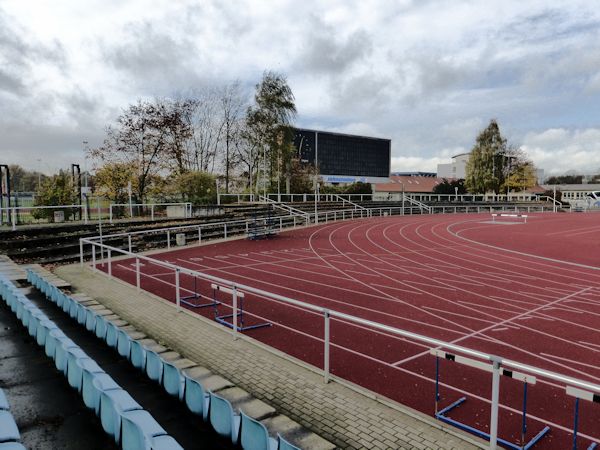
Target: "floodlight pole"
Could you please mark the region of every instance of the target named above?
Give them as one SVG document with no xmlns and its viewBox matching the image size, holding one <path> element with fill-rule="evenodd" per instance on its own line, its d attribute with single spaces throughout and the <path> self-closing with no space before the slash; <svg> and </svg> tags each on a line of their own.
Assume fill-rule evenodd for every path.
<svg viewBox="0 0 600 450">
<path fill-rule="evenodd" d="M 7 198 L 6 206 L 7 210 L 7 223 L 11 222 L 10 221 L 11 195 L 10 183 L 11 183 L 9 166 L 5 164 L 0 164 L 0 208 L 4 207 L 3 200 L 5 194 Z M 3 220 L 3 210 L 0 209 L 0 224 Z M 5 177 L 2 176 L 2 169 L 4 169 Z M 4 186 L 2 182 L 3 178 L 5 181 Z M 4 187 L 6 188 L 4 192 Z"/>
<path fill-rule="evenodd" d="M 315 224 L 318 224 L 318 206 L 319 186 L 319 182 L 318 159 L 318 133 L 319 132 L 315 131 L 315 201 L 314 205 L 315 213 Z"/>
<path fill-rule="evenodd" d="M 400 182 L 402 187 L 402 215 L 405 215 L 405 186 L 403 182 Z"/>
</svg>

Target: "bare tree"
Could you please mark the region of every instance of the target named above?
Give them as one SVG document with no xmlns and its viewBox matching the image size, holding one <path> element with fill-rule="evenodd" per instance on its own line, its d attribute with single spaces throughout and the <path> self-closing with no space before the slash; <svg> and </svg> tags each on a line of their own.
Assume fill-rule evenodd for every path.
<svg viewBox="0 0 600 450">
<path fill-rule="evenodd" d="M 206 89 L 192 92 L 187 99 L 190 103 L 190 108 L 185 118 L 191 130 L 190 138 L 186 141 L 185 150 L 188 168 L 190 170 L 206 172 L 214 172 L 218 147 L 222 137 L 224 127 L 219 108 L 220 108 L 219 95 L 218 90 L 214 88 L 204 88 Z"/>
<path fill-rule="evenodd" d="M 134 168 L 137 181 L 135 184 L 137 197 L 143 203 L 152 179 L 158 177 L 159 173 L 164 169 L 169 141 L 169 127 L 162 108 L 158 103 L 139 100 L 135 105 L 130 105 L 118 118 L 115 126 L 108 126 L 106 130 L 107 135 L 102 146 L 89 151 L 91 157 L 101 162 L 124 163 Z"/>
<path fill-rule="evenodd" d="M 244 138 L 243 133 L 240 132 L 243 126 L 243 113 L 246 107 L 246 102 L 243 96 L 239 81 L 223 86 L 221 93 L 221 110 L 223 125 L 223 143 L 224 149 L 223 162 L 225 178 L 225 190 L 228 194 L 230 183 L 230 174 L 234 160 L 232 153 L 233 148 L 245 145 L 242 141 Z"/>
</svg>

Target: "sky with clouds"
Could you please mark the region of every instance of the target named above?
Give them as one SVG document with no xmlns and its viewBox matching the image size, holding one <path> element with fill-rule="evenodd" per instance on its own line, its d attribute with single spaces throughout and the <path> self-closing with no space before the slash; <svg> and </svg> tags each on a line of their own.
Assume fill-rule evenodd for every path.
<svg viewBox="0 0 600 450">
<path fill-rule="evenodd" d="M 196 88 L 239 79 L 250 95 L 266 68 L 285 73 L 296 98 L 299 126 L 392 138 L 392 170 L 433 170 L 452 155 L 469 150 L 478 132 L 494 117 L 499 121 L 502 131 L 512 144 L 522 146 L 535 163 L 549 174 L 571 171 L 600 174 L 600 10 L 592 1 L 489 0 L 336 0 L 320 1 L 266 0 L 260 1 L 84 0 L 41 1 L 0 0 L 0 163 L 14 163 L 48 172 L 84 160 L 82 140 L 96 146 L 102 142 L 105 126 L 117 117 L 121 109 L 139 98 L 165 97 Z"/>
</svg>

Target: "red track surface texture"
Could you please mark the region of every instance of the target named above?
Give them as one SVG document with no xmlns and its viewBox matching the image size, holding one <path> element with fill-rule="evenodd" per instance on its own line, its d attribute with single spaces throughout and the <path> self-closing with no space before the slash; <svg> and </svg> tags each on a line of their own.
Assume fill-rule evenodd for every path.
<svg viewBox="0 0 600 450">
<path fill-rule="evenodd" d="M 491 224 L 487 215 L 445 215 L 384 218 L 339 222 L 283 233 L 269 241 L 236 240 L 155 254 L 155 258 L 299 300 L 515 360 L 591 382 L 600 384 L 600 214 L 542 214 L 530 216 L 527 224 Z M 331 373 L 428 414 L 433 414 L 435 362 L 425 346 L 334 319 L 332 323 Z M 275 325 L 246 332 L 250 336 L 316 366 L 323 367 L 323 319 L 317 314 L 248 295 L 245 301 L 247 324 L 267 320 Z M 571 448 L 574 398 L 565 396 L 563 385 L 542 379 L 528 391 L 528 439 L 548 424 L 552 430 L 535 448 L 554 449 Z M 441 361 L 441 408 L 464 395 L 469 399 L 449 416 L 488 431 L 491 374 L 446 361 Z M 519 442 L 523 384 L 505 377 L 501 381 L 500 437 Z M 172 301 L 175 297 L 173 272 L 151 264 L 143 265 L 142 288 Z M 580 401 L 580 448 L 586 448 L 593 441 L 600 442 L 600 405 Z M 209 298 L 213 296 L 209 283 L 182 276 L 182 296 L 196 291 Z M 114 262 L 113 275 L 135 284 L 133 260 Z M 212 307 L 194 310 L 208 317 L 215 316 Z M 231 304 L 231 299 L 220 294 L 219 300 Z M 219 313 L 231 312 L 222 304 Z"/>
</svg>

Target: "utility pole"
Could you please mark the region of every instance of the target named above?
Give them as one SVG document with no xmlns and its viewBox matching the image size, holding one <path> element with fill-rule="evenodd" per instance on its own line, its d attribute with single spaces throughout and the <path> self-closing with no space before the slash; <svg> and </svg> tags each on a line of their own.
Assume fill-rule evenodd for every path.
<svg viewBox="0 0 600 450">
<path fill-rule="evenodd" d="M 315 224 L 318 224 L 318 206 L 319 188 L 319 184 L 318 153 L 318 133 L 319 132 L 315 131 L 315 203 L 314 207 L 315 211 Z"/>
</svg>

